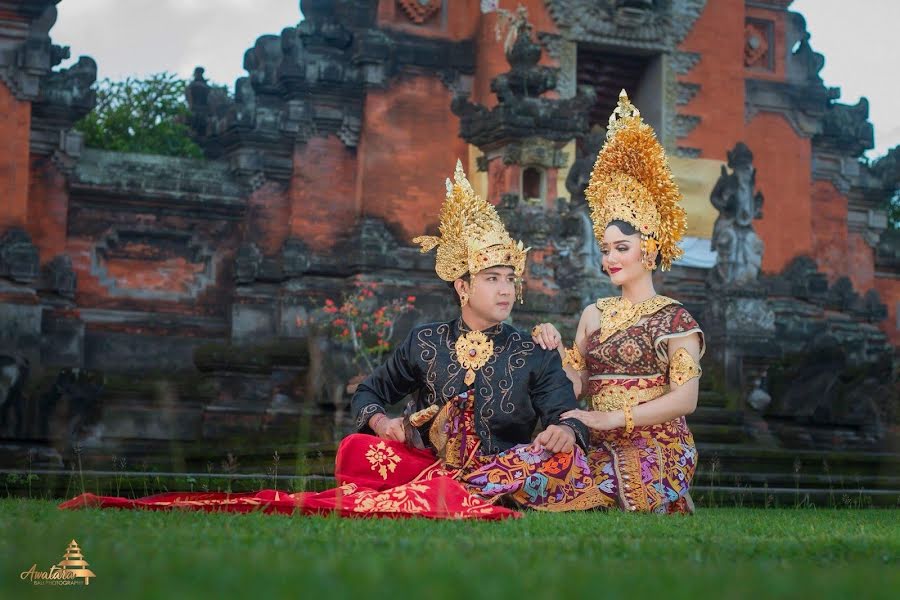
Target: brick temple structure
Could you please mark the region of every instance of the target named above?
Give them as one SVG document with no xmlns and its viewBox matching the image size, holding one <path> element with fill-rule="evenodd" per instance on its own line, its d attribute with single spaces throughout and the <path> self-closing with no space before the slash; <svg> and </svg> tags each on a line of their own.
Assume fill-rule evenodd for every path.
<svg viewBox="0 0 900 600">
<path fill-rule="evenodd" d="M 732 409 L 771 418 L 847 427 L 844 437 L 876 443 L 895 427 L 897 388 L 892 369 L 900 339 L 900 235 L 889 229 L 885 208 L 900 179 L 900 150 L 869 166 L 861 155 L 874 144 L 866 100 L 845 106 L 818 76 L 825 59 L 813 50 L 803 16 L 789 11 L 791 0 L 526 0 L 493 2 L 474 0 L 300 0 L 303 18 L 277 35 L 262 35 L 243 57 L 246 73 L 228 93 L 207 83 L 200 68 L 186 91 L 193 131 L 206 156 L 202 161 L 88 149 L 73 124 L 94 107 L 95 61 L 84 56 L 68 69 L 57 66 L 74 51 L 51 43 L 57 0 L 0 0 L 0 353 L 10 374 L 0 391 L 6 437 L 47 437 L 47 412 L 67 399 L 68 434 L 76 437 L 73 413 L 86 421 L 105 420 L 108 439 L 150 438 L 191 440 L 245 427 L 266 427 L 279 401 L 295 407 L 308 394 L 307 356 L 246 366 L 235 347 L 305 340 L 297 320 L 360 277 L 382 281 L 385 298 L 417 290 L 417 320 L 451 315 L 445 287 L 433 276 L 433 259 L 413 249 L 409 239 L 435 227 L 446 178 L 460 157 L 477 190 L 496 203 L 515 234 L 534 248 L 526 283 L 526 304 L 513 315 L 522 326 L 550 318 L 570 328 L 585 302 L 614 292 L 601 273 L 582 194 L 609 115 L 623 87 L 659 134 L 683 191 L 690 224 L 686 261 L 658 278 L 658 290 L 683 300 L 709 333 L 711 374 L 718 368 Z M 194 386 L 168 426 L 153 420 L 154 393 L 144 407 L 127 385 L 110 383 L 112 375 L 197 373 L 218 374 L 213 387 Z M 58 393 L 27 392 L 26 372 L 53 382 Z M 808 445 L 823 445 L 822 438 L 806 432 Z M 858 381 L 838 373 L 868 373 Z"/>
</svg>

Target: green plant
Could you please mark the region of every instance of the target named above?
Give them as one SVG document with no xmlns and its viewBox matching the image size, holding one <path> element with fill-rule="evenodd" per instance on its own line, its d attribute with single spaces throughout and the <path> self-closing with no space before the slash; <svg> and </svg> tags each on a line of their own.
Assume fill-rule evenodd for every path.
<svg viewBox="0 0 900 600">
<path fill-rule="evenodd" d="M 390 349 L 396 321 L 402 315 L 413 310 L 416 297 L 411 295 L 402 300 L 396 298 L 383 304 L 376 295 L 378 284 L 371 282 L 357 282 L 352 290 L 344 294 L 339 304 L 330 298 L 326 299 L 324 306 L 312 312 L 308 319 L 297 319 L 298 326 L 307 326 L 320 331 L 341 345 L 349 345 L 353 352 L 353 359 L 357 368 L 370 373 L 381 361 L 383 357 Z"/>
<path fill-rule="evenodd" d="M 190 131 L 186 123 L 190 113 L 185 96 L 186 81 L 171 73 L 164 72 L 151 75 L 145 79 L 129 78 L 122 81 L 102 80 L 97 84 L 97 102 L 95 108 L 75 124 L 75 128 L 85 135 L 85 142 L 88 147 L 125 152 L 146 153 L 170 156 L 202 158 L 202 149 L 190 138 Z"/>
</svg>

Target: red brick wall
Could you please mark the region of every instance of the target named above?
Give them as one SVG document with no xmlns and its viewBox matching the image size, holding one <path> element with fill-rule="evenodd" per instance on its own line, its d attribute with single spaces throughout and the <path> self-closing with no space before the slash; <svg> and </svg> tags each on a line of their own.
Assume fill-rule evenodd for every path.
<svg viewBox="0 0 900 600">
<path fill-rule="evenodd" d="M 785 47 L 786 31 L 786 21 L 787 13 L 782 11 L 773 11 L 757 7 L 747 6 L 745 16 L 773 22 L 773 31 L 774 43 L 769 47 L 769 52 L 773 54 L 773 71 L 767 71 L 755 68 L 752 72 L 755 78 L 764 79 L 785 80 L 785 64 L 788 51 Z M 740 40 L 743 42 L 743 35 Z"/>
<path fill-rule="evenodd" d="M 874 287 L 878 292 L 882 302 L 887 305 L 888 313 L 888 318 L 880 324 L 880 328 L 887 334 L 892 344 L 896 347 L 900 347 L 900 328 L 897 327 L 897 308 L 900 303 L 900 279 L 888 278 L 874 278 Z"/>
<path fill-rule="evenodd" d="M 680 78 L 686 82 L 699 83 L 701 87 L 696 95 L 680 112 L 701 117 L 701 121 L 689 135 L 677 141 L 677 145 L 700 148 L 702 157 L 726 161 L 726 153 L 744 136 L 744 120 L 745 70 L 743 66 L 744 26 L 744 0 L 717 0 L 708 3 L 679 48 L 684 51 L 701 53 L 700 61 L 690 72 Z M 755 155 L 760 151 L 750 145 Z"/>
<path fill-rule="evenodd" d="M 381 218 L 391 225 L 396 226 L 407 240 L 422 233 L 428 225 L 435 224 L 446 193 L 445 178 L 452 178 L 457 158 L 461 159 L 465 168 L 467 164 L 468 147 L 459 136 L 459 120 L 448 110 L 453 94 L 437 77 L 408 75 L 395 80 L 388 90 L 370 90 L 366 101 L 362 140 L 359 148 L 360 164 L 360 209 L 362 214 Z"/>
<path fill-rule="evenodd" d="M 779 272 L 796 256 L 811 253 L 813 249 L 811 191 L 811 145 L 809 140 L 799 137 L 790 124 L 780 115 L 769 113 L 760 113 L 746 126 L 743 139 L 754 154 L 754 165 L 757 170 L 756 186 L 764 194 L 763 218 L 753 223 L 764 243 L 763 270 L 770 273 Z"/>
<path fill-rule="evenodd" d="M 470 38 L 478 26 L 478 16 L 480 12 L 480 0 L 453 0 L 446 16 L 446 21 L 442 18 L 440 11 L 422 24 L 416 24 L 409 18 L 397 4 L 397 0 L 380 0 L 378 8 L 378 26 L 407 32 L 420 36 L 444 38 L 454 40 L 462 40 Z"/>
<path fill-rule="evenodd" d="M 24 226 L 28 218 L 29 159 L 29 149 L 31 104 L 18 100 L 2 81 L 0 81 L 0 155 L 0 231 L 12 226 Z"/>
<path fill-rule="evenodd" d="M 358 196 L 356 183 L 357 169 L 356 153 L 335 136 L 313 137 L 305 144 L 297 148 L 294 155 L 294 172 L 289 189 L 290 209 L 290 231 L 292 235 L 301 238 L 312 250 L 325 250 L 331 248 L 338 237 L 346 233 L 355 222 L 358 214 L 357 205 Z"/>
<path fill-rule="evenodd" d="M 812 214 L 813 256 L 819 264 L 820 270 L 827 274 L 831 282 L 843 275 L 849 275 L 847 251 L 847 199 L 829 181 L 814 181 L 812 188 L 812 204 L 815 208 Z"/>
<path fill-rule="evenodd" d="M 31 177 L 28 192 L 28 221 L 27 228 L 34 244 L 39 248 L 41 264 L 58 255 L 66 253 L 66 237 L 68 210 L 68 193 L 64 176 L 48 158 L 33 157 L 31 161 Z"/>
<path fill-rule="evenodd" d="M 246 222 L 247 232 L 246 239 L 256 244 L 264 255 L 275 255 L 281 248 L 291 231 L 291 203 L 289 195 L 279 184 L 269 182 L 253 192 L 248 199 L 248 210 Z"/>
</svg>

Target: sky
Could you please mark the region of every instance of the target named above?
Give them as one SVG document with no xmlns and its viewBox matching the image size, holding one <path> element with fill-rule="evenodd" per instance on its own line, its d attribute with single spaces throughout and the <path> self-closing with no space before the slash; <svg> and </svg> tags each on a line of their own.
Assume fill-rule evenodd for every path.
<svg viewBox="0 0 900 600">
<path fill-rule="evenodd" d="M 54 43 L 71 46 L 73 58 L 65 67 L 80 55 L 90 55 L 98 62 L 99 78 L 123 79 L 128 76 L 143 76 L 162 71 L 174 72 L 189 79 L 195 66 L 205 66 L 208 80 L 233 87 L 234 81 L 245 73 L 242 66 L 244 52 L 263 34 L 279 34 L 284 27 L 296 25 L 300 20 L 299 0 L 63 0 L 58 6 L 59 18 L 51 33 Z M 826 62 L 821 74 L 827 86 L 842 88 L 841 102 L 855 104 L 862 95 L 869 99 L 871 120 L 875 126 L 876 149 L 866 155 L 875 159 L 900 142 L 900 112 L 894 107 L 900 98 L 900 78 L 896 75 L 900 58 L 900 43 L 895 39 L 896 25 L 900 20 L 900 0 L 796 0 L 790 9 L 805 15 L 813 49 L 825 55 Z"/>
</svg>

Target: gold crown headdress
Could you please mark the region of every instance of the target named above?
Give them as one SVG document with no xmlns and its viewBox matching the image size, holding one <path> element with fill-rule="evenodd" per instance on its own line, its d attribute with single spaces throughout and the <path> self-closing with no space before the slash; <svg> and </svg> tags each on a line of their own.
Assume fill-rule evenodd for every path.
<svg viewBox="0 0 900 600">
<path fill-rule="evenodd" d="M 440 214 L 439 236 L 420 236 L 413 239 L 413 243 L 421 245 L 421 252 L 425 254 L 437 246 L 436 271 L 440 279 L 451 282 L 469 273 L 473 275 L 489 267 L 504 265 L 512 267 L 517 277 L 521 278 L 524 272 L 527 250 L 519 240 L 518 244 L 512 240 L 494 207 L 475 193 L 463 170 L 461 161 L 457 160 L 453 181 L 446 179 L 447 195 Z M 520 283 L 517 287 L 519 301 L 522 302 Z"/>
<path fill-rule="evenodd" d="M 600 242 L 609 223 L 615 220 L 622 220 L 634 226 L 641 235 L 641 245 L 645 258 L 658 249 L 661 259 L 661 270 L 669 270 L 673 261 L 684 254 L 678 244 L 687 229 L 685 210 L 680 204 L 681 196 L 668 165 L 665 153 L 652 128 L 643 121 L 639 111 L 629 100 L 626 92 L 622 89 L 616 108 L 611 115 L 604 145 L 597 157 L 585 195 L 590 205 L 595 235 Z"/>
</svg>

